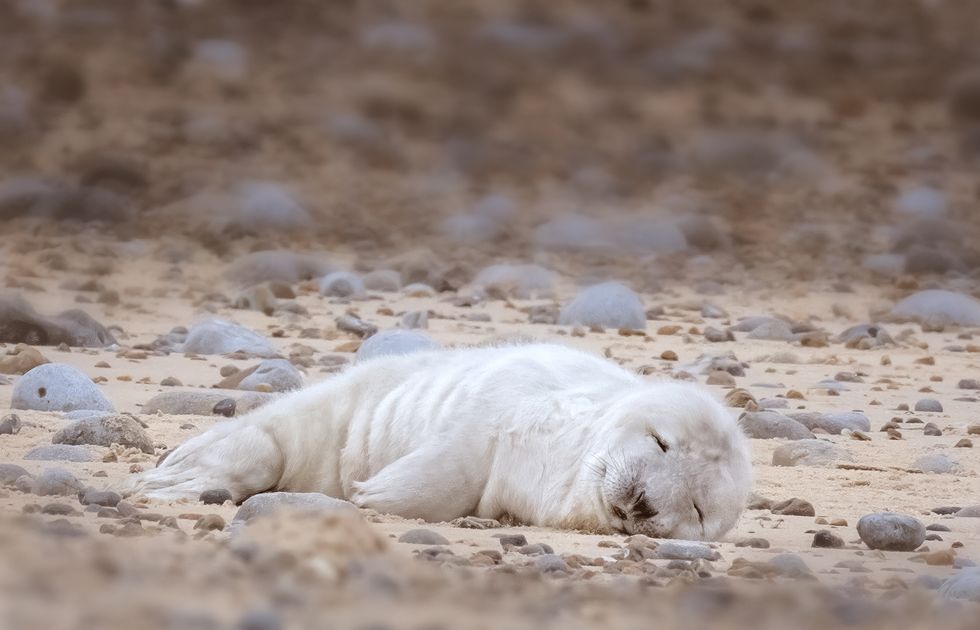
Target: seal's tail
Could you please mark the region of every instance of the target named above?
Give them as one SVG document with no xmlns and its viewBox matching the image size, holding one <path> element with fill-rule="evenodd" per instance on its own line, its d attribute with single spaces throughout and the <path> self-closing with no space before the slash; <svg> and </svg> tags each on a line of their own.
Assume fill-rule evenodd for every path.
<svg viewBox="0 0 980 630">
<path fill-rule="evenodd" d="M 125 495 L 140 494 L 156 499 L 171 500 L 182 498 L 196 499 L 204 490 L 227 489 L 236 503 L 253 494 L 274 488 L 281 478 L 283 466 L 283 457 L 267 423 L 244 421 L 224 422 L 186 442 L 164 457 L 156 467 L 123 484 L 120 489 Z"/>
</svg>

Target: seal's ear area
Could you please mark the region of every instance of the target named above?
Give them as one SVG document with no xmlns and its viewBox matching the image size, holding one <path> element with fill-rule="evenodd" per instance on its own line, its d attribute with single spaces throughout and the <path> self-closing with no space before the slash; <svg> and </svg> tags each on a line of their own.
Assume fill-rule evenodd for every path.
<svg viewBox="0 0 980 630">
<path fill-rule="evenodd" d="M 647 436 L 651 438 L 657 445 L 661 449 L 663 453 L 667 453 L 670 449 L 668 442 L 653 428 L 647 428 Z"/>
</svg>

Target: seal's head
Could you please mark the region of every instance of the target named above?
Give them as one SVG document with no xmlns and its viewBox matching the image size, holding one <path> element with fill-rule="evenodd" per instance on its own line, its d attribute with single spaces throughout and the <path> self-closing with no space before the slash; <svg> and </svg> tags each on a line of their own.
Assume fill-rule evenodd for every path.
<svg viewBox="0 0 980 630">
<path fill-rule="evenodd" d="M 610 528 L 631 534 L 642 534 L 653 537 L 698 540 L 716 540 L 733 527 L 747 502 L 751 487 L 751 460 L 747 441 L 732 415 L 706 391 L 697 386 L 683 383 L 662 382 L 645 384 L 633 394 L 620 400 L 608 410 L 615 430 L 610 443 L 601 455 L 595 468 L 599 479 L 599 500 L 605 521 Z"/>
</svg>

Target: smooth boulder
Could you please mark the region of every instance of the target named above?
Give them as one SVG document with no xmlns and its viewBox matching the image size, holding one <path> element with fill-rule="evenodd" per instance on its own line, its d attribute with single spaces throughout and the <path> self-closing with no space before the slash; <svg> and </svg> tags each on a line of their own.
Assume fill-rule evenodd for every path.
<svg viewBox="0 0 980 630">
<path fill-rule="evenodd" d="M 71 366 L 59 363 L 48 363 L 34 368 L 18 380 L 14 387 L 11 402 L 12 409 L 62 412 L 80 410 L 88 410 L 114 412 L 113 406 L 88 376 Z"/>
<path fill-rule="evenodd" d="M 441 348 L 440 344 L 421 332 L 413 330 L 396 330 L 379 331 L 361 343 L 356 353 L 356 362 L 360 363 L 377 357 L 408 354 L 418 352 L 437 350 Z"/>
<path fill-rule="evenodd" d="M 980 301 L 966 294 L 943 290 L 925 290 L 914 294 L 901 301 L 893 307 L 891 313 L 892 317 L 901 320 L 909 320 L 936 325 L 943 325 L 980 326 Z"/>
<path fill-rule="evenodd" d="M 241 352 L 261 357 L 274 357 L 277 353 L 275 347 L 264 337 L 255 331 L 222 319 L 212 318 L 200 322 L 191 327 L 181 348 L 182 352 L 206 355 L 227 354 Z"/>
<path fill-rule="evenodd" d="M 561 308 L 558 325 L 569 326 L 580 325 L 621 329 L 644 330 L 646 326 L 646 316 L 644 306 L 638 294 L 626 286 L 618 282 L 604 282 L 586 288 L 579 292 L 574 299 Z"/>
<path fill-rule="evenodd" d="M 286 359 L 268 359 L 263 361 L 239 383 L 238 390 L 258 391 L 285 392 L 302 388 L 303 382 L 301 373 Z"/>
<path fill-rule="evenodd" d="M 926 530 L 923 524 L 913 517 L 889 512 L 883 512 L 866 515 L 862 517 L 857 524 L 857 531 L 862 541 L 872 549 L 877 549 L 887 551 L 913 551 L 924 543 L 926 535 Z"/>
<path fill-rule="evenodd" d="M 107 447 L 114 443 L 129 447 L 135 447 L 148 454 L 154 454 L 154 448 L 152 440 L 138 422 L 130 416 L 113 414 L 98 416 L 77 420 L 64 427 L 52 437 L 52 444 L 82 445 L 87 444 Z"/>
<path fill-rule="evenodd" d="M 839 462 L 848 462 L 853 460 L 850 454 L 843 448 L 827 441 L 816 439 L 803 439 L 780 445 L 773 451 L 772 462 L 773 466 L 784 466 L 833 467 Z"/>
<path fill-rule="evenodd" d="M 8 292 L 0 293 L 0 343 L 21 343 L 44 346 L 56 346 L 63 343 L 75 347 L 103 347 L 115 344 L 116 340 L 108 330 L 85 312 L 77 309 L 69 310 L 52 317 L 42 316 L 28 303 L 18 295 Z"/>
<path fill-rule="evenodd" d="M 748 437 L 756 439 L 766 439 L 781 438 L 791 440 L 800 440 L 814 438 L 813 434 L 803 425 L 790 417 L 771 411 L 760 411 L 758 412 L 746 412 L 739 419 L 738 423 Z"/>
<path fill-rule="evenodd" d="M 349 512 L 358 513 L 357 508 L 351 503 L 319 493 L 268 492 L 254 495 L 243 502 L 234 516 L 234 522 L 247 522 L 259 517 L 267 516 L 283 509 L 302 512 L 322 514 L 326 513 Z"/>
</svg>

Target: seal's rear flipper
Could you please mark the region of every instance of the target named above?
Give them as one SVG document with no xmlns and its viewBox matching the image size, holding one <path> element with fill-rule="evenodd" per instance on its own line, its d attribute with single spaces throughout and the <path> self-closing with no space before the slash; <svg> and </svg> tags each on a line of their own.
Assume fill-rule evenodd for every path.
<svg viewBox="0 0 980 630">
<path fill-rule="evenodd" d="M 181 498 L 197 499 L 204 490 L 225 489 L 230 492 L 234 501 L 238 502 L 254 494 L 275 488 L 280 480 L 283 467 L 283 457 L 269 429 L 258 423 L 240 423 L 226 422 L 188 441 L 164 457 L 157 467 L 124 484 L 121 489 L 124 494 L 141 494 L 154 499 L 173 500 Z"/>
</svg>

